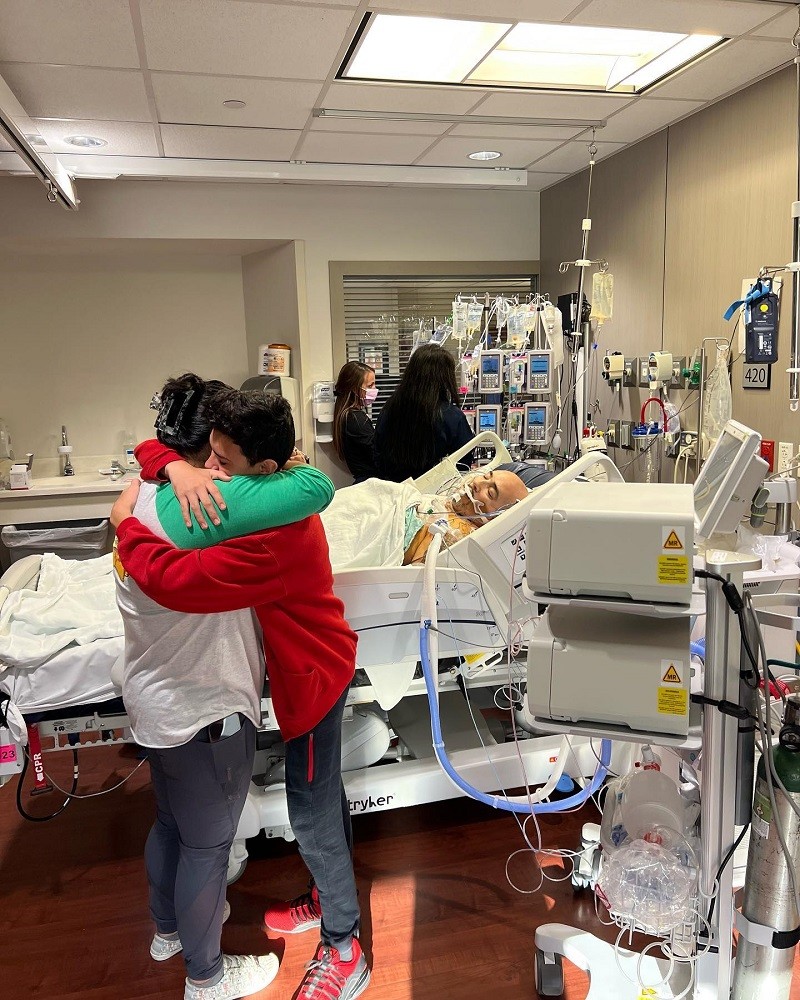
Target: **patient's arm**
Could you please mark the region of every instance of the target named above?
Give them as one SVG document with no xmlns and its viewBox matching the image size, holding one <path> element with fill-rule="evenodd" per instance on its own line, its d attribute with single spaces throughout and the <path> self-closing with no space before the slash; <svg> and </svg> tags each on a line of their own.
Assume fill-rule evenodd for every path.
<svg viewBox="0 0 800 1000">
<path fill-rule="evenodd" d="M 223 471 L 192 467 L 178 454 L 153 438 L 138 445 L 135 450 L 135 456 L 142 467 L 142 478 L 156 480 L 169 480 L 179 501 L 185 527 L 192 528 L 192 515 L 201 529 L 205 530 L 208 526 L 207 519 L 216 525 L 220 524 L 219 511 L 225 509 L 225 502 L 213 480 L 229 480 L 229 475 Z"/>
<path fill-rule="evenodd" d="M 190 551 L 180 550 L 152 533 L 134 517 L 128 516 L 117 525 L 116 550 L 122 565 L 146 594 L 167 609 L 187 613 L 212 613 L 236 610 L 273 602 L 284 596 L 285 592 L 281 568 L 266 542 L 258 534 L 228 541 L 209 549 Z"/>
</svg>

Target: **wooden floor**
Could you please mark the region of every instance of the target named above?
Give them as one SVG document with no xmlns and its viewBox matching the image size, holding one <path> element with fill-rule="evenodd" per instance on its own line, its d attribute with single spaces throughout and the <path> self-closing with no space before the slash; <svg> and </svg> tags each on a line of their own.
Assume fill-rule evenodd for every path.
<svg viewBox="0 0 800 1000">
<path fill-rule="evenodd" d="M 523 844 L 514 820 L 465 800 L 356 818 L 356 869 L 363 914 L 362 943 L 374 970 L 368 998 L 380 1000 L 533 1000 L 533 936 L 537 925 L 556 920 L 601 932 L 589 894 L 574 895 L 569 883 L 549 884 L 539 894 L 521 895 L 508 886 L 505 876 L 506 858 Z M 0 790 L 0 997 L 4 1000 L 180 1000 L 184 974 L 180 957 L 158 965 L 147 955 L 152 928 L 148 916 L 142 853 L 153 810 L 146 763 L 122 789 L 96 799 L 72 803 L 62 816 L 47 824 L 23 822 L 14 806 L 15 781 Z M 260 922 L 266 903 L 302 892 L 307 876 L 293 845 L 256 839 L 245 875 L 228 890 L 232 913 L 223 933 L 223 948 L 234 953 L 276 952 L 283 957 L 278 978 L 259 998 L 291 999 L 317 942 L 313 933 L 282 939 L 265 935 Z M 130 750 L 107 747 L 82 753 L 82 791 L 114 785 L 138 763 Z M 590 811 L 541 820 L 545 845 L 577 847 L 581 822 L 597 818 Z M 580 1000 L 587 994 L 588 977 L 567 965 L 566 1000 Z M 526 855 L 512 861 L 512 874 L 520 886 L 533 885 L 535 875 Z M 49 796 L 27 801 L 31 812 L 52 811 Z M 71 757 L 64 753 L 53 773 L 68 781 Z"/>
</svg>

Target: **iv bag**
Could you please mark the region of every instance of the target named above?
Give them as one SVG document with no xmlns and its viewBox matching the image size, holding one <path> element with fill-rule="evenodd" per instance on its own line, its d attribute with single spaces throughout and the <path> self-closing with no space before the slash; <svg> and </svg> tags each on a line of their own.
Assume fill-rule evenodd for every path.
<svg viewBox="0 0 800 1000">
<path fill-rule="evenodd" d="M 590 320 L 595 320 L 600 324 L 612 318 L 613 302 L 614 279 L 611 273 L 601 271 L 594 273 L 592 283 L 592 296 Z"/>
<path fill-rule="evenodd" d="M 475 301 L 471 301 L 467 307 L 467 333 L 474 333 L 479 331 L 483 316 L 484 307 L 482 303 Z"/>
<path fill-rule="evenodd" d="M 732 417 L 732 398 L 730 381 L 728 371 L 729 347 L 726 343 L 718 343 L 716 362 L 707 380 L 702 417 L 702 456 L 706 457 L 722 432 L 725 425 Z"/>
<path fill-rule="evenodd" d="M 453 336 L 460 341 L 467 335 L 468 329 L 468 304 L 459 300 L 453 300 Z"/>
<path fill-rule="evenodd" d="M 561 311 L 549 300 L 544 304 L 544 321 L 549 348 L 552 352 L 552 359 L 553 367 L 557 368 L 563 364 L 564 358 L 564 341 Z"/>
</svg>

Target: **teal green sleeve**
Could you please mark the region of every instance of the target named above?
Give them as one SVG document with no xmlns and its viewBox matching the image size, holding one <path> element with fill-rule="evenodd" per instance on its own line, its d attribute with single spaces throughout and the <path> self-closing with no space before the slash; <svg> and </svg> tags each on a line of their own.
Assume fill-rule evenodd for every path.
<svg viewBox="0 0 800 1000">
<path fill-rule="evenodd" d="M 156 499 L 156 511 L 161 525 L 169 539 L 179 548 L 192 549 L 204 548 L 225 540 L 300 521 L 313 514 L 319 513 L 329 505 L 334 495 L 334 486 L 330 479 L 317 469 L 310 466 L 299 466 L 289 470 L 275 473 L 271 475 L 237 476 L 226 482 L 216 481 L 228 509 L 220 511 L 221 523 L 217 526 L 210 524 L 204 531 L 195 522 L 190 529 L 185 525 L 179 503 L 169 483 L 159 487 Z"/>
</svg>

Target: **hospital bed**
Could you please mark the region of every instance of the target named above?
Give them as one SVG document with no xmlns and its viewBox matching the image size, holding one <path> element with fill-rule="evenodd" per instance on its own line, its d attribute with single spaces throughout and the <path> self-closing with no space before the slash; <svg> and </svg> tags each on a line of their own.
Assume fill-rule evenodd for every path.
<svg viewBox="0 0 800 1000">
<path fill-rule="evenodd" d="M 560 754 L 565 773 L 575 778 L 592 774 L 597 761 L 589 740 L 574 738 L 568 747 L 559 735 L 542 735 L 506 743 L 503 732 L 487 727 L 478 709 L 497 699 L 497 692 L 525 681 L 526 666 L 507 657 L 508 642 L 523 645 L 526 635 L 511 633 L 511 625 L 531 616 L 531 606 L 523 602 L 520 590 L 524 574 L 524 528 L 531 507 L 551 488 L 548 484 L 440 554 L 436 572 L 436 593 L 439 612 L 439 688 L 444 719 L 453 716 L 453 728 L 448 738 L 454 763 L 473 785 L 487 791 L 547 781 Z M 356 677 L 350 691 L 343 737 L 344 779 L 352 813 L 365 813 L 450 798 L 461 794 L 443 774 L 431 752 L 424 679 L 419 668 L 419 626 L 424 570 L 419 566 L 342 570 L 334 578 L 349 623 L 359 636 Z M 118 690 L 123 642 L 121 637 L 64 650 L 34 670 L 0 668 L 0 691 L 8 694 L 28 723 L 36 723 L 46 752 L 132 740 Z M 268 692 L 263 699 L 254 775 L 232 853 L 230 875 L 235 878 L 247 862 L 245 840 L 264 830 L 268 836 L 292 839 L 282 784 L 282 748 Z M 466 452 L 490 444 L 496 451 L 486 470 L 510 460 L 507 451 L 494 435 L 482 434 L 413 484 L 423 492 L 447 491 L 461 479 L 455 464 Z M 35 588 L 41 557 L 35 555 L 18 562 L 0 580 L 0 604 L 14 590 Z M 599 468 L 611 479 L 622 479 L 610 459 L 590 454 L 553 479 L 554 486 Z M 24 754 L 18 746 L 15 760 L 0 761 L 0 783 L 21 768 Z"/>
</svg>

